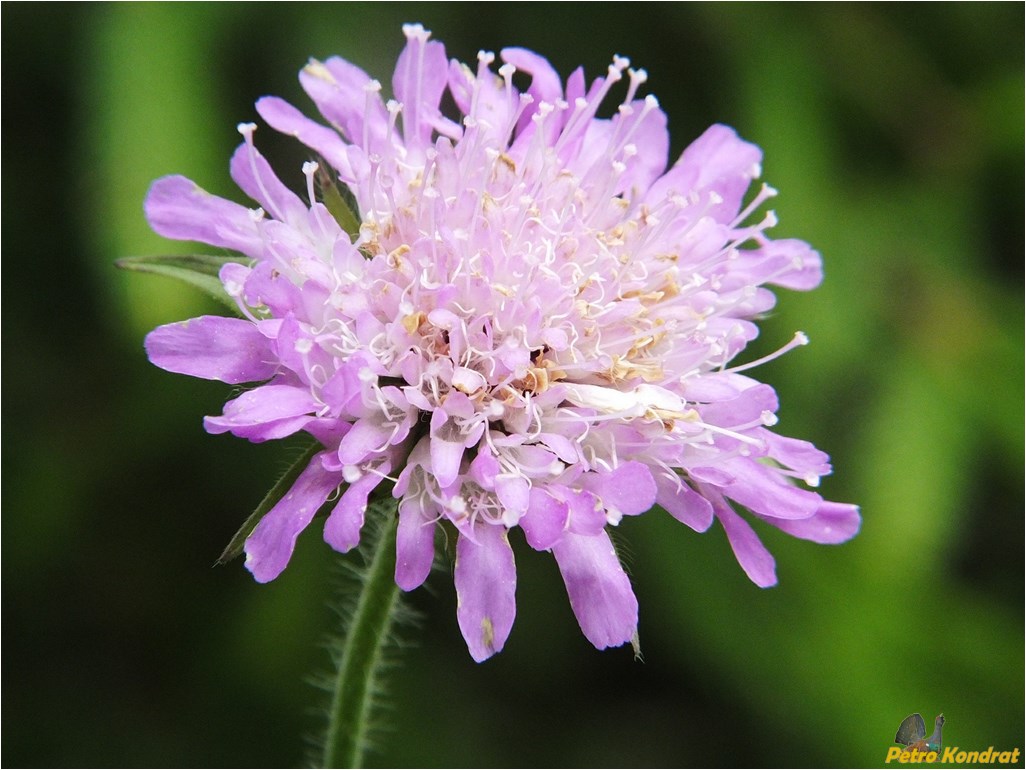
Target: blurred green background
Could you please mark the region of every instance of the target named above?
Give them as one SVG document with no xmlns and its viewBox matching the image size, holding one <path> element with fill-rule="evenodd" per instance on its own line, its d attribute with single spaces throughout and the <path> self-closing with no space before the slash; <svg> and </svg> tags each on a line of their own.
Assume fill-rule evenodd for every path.
<svg viewBox="0 0 1026 770">
<path fill-rule="evenodd" d="M 670 121 L 674 156 L 711 122 L 726 122 L 765 150 L 764 178 L 780 190 L 777 235 L 809 239 L 824 255 L 827 281 L 811 295 L 784 292 L 751 357 L 776 348 L 802 328 L 814 344 L 758 370 L 782 395 L 781 432 L 810 439 L 835 458 L 825 495 L 862 505 L 864 529 L 849 545 L 824 548 L 760 528 L 778 563 L 780 586 L 764 592 L 746 581 L 719 528 L 701 537 L 661 514 L 626 521 L 620 529 L 641 610 L 642 664 L 626 649 L 597 653 L 578 631 L 553 560 L 517 543 L 519 616 L 505 652 L 483 665 L 473 664 L 458 633 L 451 579 L 440 570 L 411 600 L 424 619 L 390 687 L 389 725 L 371 762 L 386 766 L 880 766 L 899 722 L 912 711 L 946 715 L 945 743 L 969 749 L 1024 747 L 1022 295 L 1023 263 L 1023 4 L 766 5 L 468 4 L 3 5 L 3 116 L 3 765 L 8 766 L 294 766 L 304 762 L 303 735 L 318 731 L 317 692 L 303 680 L 325 668 L 333 555 L 311 526 L 284 576 L 269 586 L 256 586 L 240 563 L 212 570 L 214 558 L 291 457 L 290 448 L 204 435 L 200 416 L 219 412 L 229 387 L 164 373 L 147 364 L 141 338 L 154 325 L 218 310 L 184 285 L 114 270 L 115 257 L 187 251 L 150 233 L 140 209 L 149 183 L 160 175 L 182 172 L 213 192 L 242 200 L 226 173 L 238 122 L 257 120 L 252 101 L 266 93 L 282 95 L 313 114 L 295 76 L 308 57 L 341 54 L 388 83 L 405 21 L 421 21 L 460 59 L 472 62 L 478 50 L 521 44 L 548 56 L 564 77 L 580 63 L 594 76 L 619 52 L 645 68 Z M 256 140 L 291 185 L 301 186 L 302 148 L 264 126 Z"/>
</svg>

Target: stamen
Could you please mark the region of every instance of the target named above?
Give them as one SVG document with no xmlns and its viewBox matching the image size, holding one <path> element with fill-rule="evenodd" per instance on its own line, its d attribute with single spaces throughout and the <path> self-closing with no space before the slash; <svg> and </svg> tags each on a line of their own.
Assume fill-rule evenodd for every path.
<svg viewBox="0 0 1026 770">
<path fill-rule="evenodd" d="M 791 341 L 779 349 L 777 351 L 755 361 L 722 370 L 731 373 L 736 373 L 756 367 L 773 360 L 783 355 L 796 347 L 807 345 L 809 341 L 808 337 L 801 331 L 795 333 Z"/>
</svg>

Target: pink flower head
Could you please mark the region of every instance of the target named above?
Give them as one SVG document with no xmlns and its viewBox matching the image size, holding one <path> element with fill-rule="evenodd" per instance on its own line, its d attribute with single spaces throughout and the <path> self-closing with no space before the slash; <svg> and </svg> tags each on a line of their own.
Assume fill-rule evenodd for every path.
<svg viewBox="0 0 1026 770">
<path fill-rule="evenodd" d="M 145 342 L 151 362 L 171 371 L 232 383 L 256 383 L 204 422 L 208 431 L 262 441 L 306 431 L 324 447 L 246 541 L 246 565 L 260 583 L 272 580 L 286 567 L 297 536 L 330 496 L 342 489 L 323 530 L 328 544 L 342 552 L 358 544 L 369 494 L 388 478 L 398 507 L 396 582 L 408 592 L 426 580 L 434 555 L 434 531 L 441 524 L 457 532 L 455 574 L 459 624 L 475 661 L 502 650 L 514 622 L 516 574 L 509 533 L 518 527 L 531 548 L 554 554 L 582 632 L 598 648 L 621 645 L 637 634 L 638 604 L 608 534 L 610 528 L 657 505 L 699 533 L 719 519 L 743 571 L 760 587 L 776 583 L 774 560 L 735 506 L 797 537 L 821 543 L 841 543 L 856 534 L 860 520 L 856 506 L 825 501 L 812 489 L 829 470 L 828 457 L 810 444 L 775 434 L 775 390 L 742 373 L 756 364 L 730 365 L 758 333 L 754 320 L 775 305 L 770 285 L 807 291 L 821 282 L 820 255 L 802 241 L 769 239 L 774 214 L 754 214 L 776 192 L 765 185 L 743 206 L 744 195 L 760 171 L 761 151 L 725 126 L 713 125 L 668 168 L 667 120 L 654 97 L 638 95 L 647 75 L 616 56 L 604 75 L 589 83 L 579 68 L 564 83 L 544 58 L 521 48 L 479 54 L 476 66 L 453 61 L 420 25 L 409 25 L 392 81 L 393 100 L 383 100 L 381 84 L 341 58 L 309 62 L 299 79 L 325 120 L 317 123 L 277 97 L 261 98 L 256 109 L 271 127 L 294 136 L 322 157 L 356 200 L 360 224 L 352 238 L 316 197 L 313 163 L 305 164 L 308 203 L 285 187 L 253 144 L 254 125 L 240 126 L 244 139 L 231 161 L 231 177 L 261 208 L 251 209 L 210 195 L 182 176 L 159 179 L 148 194 L 145 212 L 157 233 L 238 251 L 250 259 L 223 267 L 221 281 L 245 318 L 203 317 L 154 329 Z M 595 117 L 600 105 L 626 86 L 612 119 Z M 446 117 L 440 106 L 447 91 L 459 114 Z M 531 78 L 525 93 L 512 84 L 515 71 Z M 799 333 L 784 351 L 807 340 Z"/>
</svg>

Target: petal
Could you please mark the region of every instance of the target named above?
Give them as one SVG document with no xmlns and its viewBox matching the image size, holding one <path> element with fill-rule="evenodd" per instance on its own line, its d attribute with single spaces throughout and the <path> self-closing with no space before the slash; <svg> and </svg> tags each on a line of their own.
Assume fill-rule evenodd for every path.
<svg viewBox="0 0 1026 770">
<path fill-rule="evenodd" d="M 738 213 L 743 196 L 751 180 L 758 176 L 762 154 L 758 147 L 740 139 L 734 130 L 724 125 L 713 125 L 685 149 L 676 164 L 650 188 L 647 199 L 650 203 L 660 201 L 668 194 L 674 193 L 687 197 L 691 192 L 707 189 L 718 194 L 724 201 L 710 208 L 709 214 L 719 222 L 730 222 Z"/>
<path fill-rule="evenodd" d="M 655 479 L 658 490 L 657 502 L 661 506 L 676 519 L 698 532 L 705 532 L 712 524 L 714 517 L 711 503 L 681 480 L 675 480 L 663 474 L 656 474 Z"/>
<path fill-rule="evenodd" d="M 319 508 L 341 481 L 341 473 L 325 471 L 319 455 L 314 457 L 286 495 L 263 517 L 245 543 L 246 565 L 258 582 L 264 583 L 274 579 L 283 571 L 291 556 L 299 533 L 307 526 Z"/>
<path fill-rule="evenodd" d="M 430 426 L 430 447 L 431 469 L 442 488 L 449 487 L 457 478 L 465 449 L 464 437 L 456 420 L 447 414 L 445 410 L 438 408 L 432 415 Z"/>
<path fill-rule="evenodd" d="M 336 132 L 307 118 L 297 109 L 278 97 L 264 97 L 256 102 L 257 111 L 266 122 L 278 131 L 291 135 L 307 146 L 319 153 L 333 167 L 338 171 L 342 180 L 349 185 L 365 176 L 369 168 L 361 150 L 346 144 Z"/>
<path fill-rule="evenodd" d="M 613 515 L 639 515 L 649 510 L 656 502 L 657 488 L 649 467 L 642 462 L 631 461 L 621 464 L 609 473 L 588 475 L 595 480 L 587 485 L 601 497 L 603 507 Z"/>
<path fill-rule="evenodd" d="M 735 478 L 733 482 L 722 486 L 721 493 L 756 513 L 771 517 L 785 519 L 803 519 L 814 515 L 824 501 L 817 493 L 797 487 L 777 470 L 748 458 L 735 458 L 723 464 Z"/>
<path fill-rule="evenodd" d="M 227 403 L 221 417 L 204 417 L 204 425 L 207 431 L 213 434 L 229 432 L 241 437 L 256 441 L 281 438 L 298 430 L 313 417 L 311 413 L 316 411 L 318 405 L 306 388 L 299 388 L 287 385 L 265 385 L 244 393 L 237 398 Z"/>
<path fill-rule="evenodd" d="M 630 200 L 635 200 L 646 193 L 649 188 L 665 171 L 669 158 L 669 133 L 667 127 L 667 116 L 660 108 L 651 106 L 657 102 L 651 96 L 649 100 L 632 102 L 631 106 L 640 117 L 630 116 L 630 143 L 635 146 L 637 153 L 629 159 L 627 171 L 617 185 L 627 192 Z M 613 120 L 615 126 L 621 123 L 618 116 Z M 623 125 L 618 130 L 623 131 Z"/>
<path fill-rule="evenodd" d="M 529 505 L 530 486 L 526 478 L 504 474 L 497 477 L 495 481 L 495 488 L 496 494 L 504 509 L 503 520 L 508 526 L 514 526 L 526 512 Z"/>
<path fill-rule="evenodd" d="M 470 464 L 469 475 L 472 480 L 484 489 L 491 490 L 495 488 L 496 477 L 501 473 L 501 467 L 497 459 L 488 446 L 484 444 L 479 447 L 477 455 Z"/>
<path fill-rule="evenodd" d="M 395 578 L 397 584 L 403 591 L 410 591 L 420 586 L 426 579 L 430 572 L 434 557 L 434 522 L 425 512 L 419 497 L 408 496 L 400 502 L 396 549 L 397 555 Z"/>
<path fill-rule="evenodd" d="M 369 456 L 386 447 L 392 430 L 383 426 L 380 415 L 373 415 L 356 421 L 351 429 L 342 440 L 339 447 L 339 459 L 346 464 L 357 464 L 366 460 Z"/>
<path fill-rule="evenodd" d="M 233 180 L 248 196 L 259 203 L 269 215 L 281 221 L 292 223 L 307 218 L 309 210 L 298 196 L 290 190 L 280 181 L 268 162 L 256 149 L 251 142 L 251 124 L 249 141 L 243 143 L 237 148 L 230 161 L 230 172 Z"/>
<path fill-rule="evenodd" d="M 567 533 L 552 549 L 567 589 L 572 609 L 586 638 L 598 649 L 620 645 L 632 639 L 637 631 L 638 605 L 629 580 L 622 567 L 606 532 L 602 531 L 596 536 L 583 536 Z"/>
<path fill-rule="evenodd" d="M 567 525 L 569 507 L 566 502 L 558 500 L 543 490 L 536 487 L 531 489 L 528 510 L 518 523 L 531 547 L 539 551 L 547 550 L 562 537 Z"/>
<path fill-rule="evenodd" d="M 518 120 L 517 133 L 523 133 L 530 129 L 532 116 L 538 112 L 539 106 L 543 102 L 553 105 L 563 97 L 562 82 L 557 72 L 545 58 L 527 49 L 516 47 L 509 47 L 501 50 L 500 54 L 503 61 L 513 65 L 519 71 L 531 75 L 531 84 L 526 92 L 532 96 L 534 101 L 526 107 Z M 547 124 L 547 139 L 551 142 L 560 126 L 556 120 L 550 120 Z"/>
<path fill-rule="evenodd" d="M 812 474 L 818 476 L 828 476 L 832 471 L 828 455 L 815 447 L 811 442 L 778 435 L 768 430 L 760 429 L 755 432 L 757 437 L 765 441 L 769 449 L 768 455 L 782 464 L 801 474 Z"/>
<path fill-rule="evenodd" d="M 312 61 L 300 72 L 300 82 L 323 116 L 340 128 L 342 133 L 350 143 L 363 146 L 365 130 L 368 138 L 368 151 L 380 152 L 385 145 L 388 123 L 388 115 L 378 90 L 367 73 L 355 65 L 338 57 L 331 57 L 324 62 Z"/>
<path fill-rule="evenodd" d="M 759 422 L 764 412 L 775 413 L 779 407 L 779 401 L 773 388 L 769 385 L 761 384 L 745 390 L 733 398 L 699 406 L 698 410 L 704 422 L 729 429 L 744 424 Z"/>
<path fill-rule="evenodd" d="M 393 77 L 393 90 L 397 100 L 402 103 L 403 134 L 408 146 L 422 146 L 429 142 L 434 123 L 438 116 L 438 106 L 448 78 L 448 62 L 443 44 L 428 40 L 429 33 L 418 25 L 406 25 L 403 30 L 407 37 L 407 43 L 397 61 Z"/>
<path fill-rule="evenodd" d="M 593 536 L 603 531 L 607 521 L 607 513 L 599 497 L 587 490 L 573 490 L 565 487 L 559 491 L 565 498 L 570 509 L 569 526 L 569 531 L 579 535 Z"/>
<path fill-rule="evenodd" d="M 263 247 L 252 212 L 244 207 L 208 193 L 190 180 L 182 176 L 168 176 L 155 181 L 148 192 L 144 206 L 147 219 L 153 229 L 162 236 L 178 240 L 196 241 L 241 252 L 258 259 L 262 255 Z"/>
<path fill-rule="evenodd" d="M 457 620 L 474 661 L 482 662 L 502 649 L 513 625 L 515 614 L 516 573 L 513 552 L 508 541 L 507 532 L 503 526 L 490 524 L 476 527 L 473 540 L 461 534 L 458 538 L 454 578 L 457 596 Z"/>
<path fill-rule="evenodd" d="M 150 361 L 165 370 L 202 378 L 237 384 L 268 379 L 275 374 L 277 363 L 270 341 L 248 320 L 215 316 L 203 316 L 198 318 L 158 327 L 148 334 L 145 341 L 145 347 Z"/>
<path fill-rule="evenodd" d="M 382 482 L 382 476 L 375 473 L 365 473 L 362 477 L 348 486 L 326 521 L 324 531 L 324 539 L 334 550 L 344 553 L 350 550 L 358 544 L 360 539 L 360 531 L 363 525 L 369 494 Z"/>
<path fill-rule="evenodd" d="M 771 240 L 757 252 L 766 257 L 771 264 L 783 264 L 788 269 L 777 269 L 775 275 L 767 280 L 771 283 L 795 290 L 810 290 L 816 288 L 822 281 L 823 276 L 821 255 L 805 242 L 794 239 Z"/>
<path fill-rule="evenodd" d="M 861 523 L 860 509 L 856 505 L 828 502 L 824 502 L 813 516 L 805 519 L 789 520 L 759 516 L 761 518 L 785 532 L 799 538 L 822 544 L 835 544 L 847 541 L 858 533 Z"/>
<path fill-rule="evenodd" d="M 713 505 L 716 516 L 723 526 L 734 554 L 743 570 L 752 582 L 763 588 L 772 586 L 777 583 L 774 558 L 765 547 L 751 526 L 726 503 L 719 495 L 714 493 Z"/>
</svg>

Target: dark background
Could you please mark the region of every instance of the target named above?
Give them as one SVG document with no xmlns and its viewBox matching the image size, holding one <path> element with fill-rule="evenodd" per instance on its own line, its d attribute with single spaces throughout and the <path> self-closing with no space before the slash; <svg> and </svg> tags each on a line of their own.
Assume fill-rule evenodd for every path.
<svg viewBox="0 0 1026 770">
<path fill-rule="evenodd" d="M 701 537 L 655 512 L 620 527 L 641 611 L 642 664 L 626 648 L 598 653 L 579 634 L 553 560 L 517 543 L 519 616 L 505 651 L 482 666 L 472 663 L 457 630 L 452 580 L 441 570 L 411 600 L 424 618 L 389 688 L 388 725 L 370 762 L 391 766 L 502 766 L 879 765 L 905 715 L 946 713 L 945 743 L 967 749 L 1024 747 L 1022 292 L 1023 269 L 1023 5 L 1010 5 L 468 4 L 3 5 L 2 9 L 3 419 L 3 765 L 8 766 L 292 766 L 304 762 L 303 735 L 319 730 L 319 693 L 303 681 L 324 668 L 334 555 L 311 526 L 282 578 L 259 587 L 240 564 L 209 566 L 291 457 L 290 448 L 204 435 L 200 416 L 220 412 L 228 387 L 167 374 L 147 364 L 141 338 L 155 325 L 217 310 L 189 289 L 163 279 L 116 272 L 115 257 L 183 251 L 149 232 L 140 205 L 152 179 L 181 172 L 213 192 L 240 199 L 226 172 L 238 122 L 255 120 L 252 102 L 266 92 L 281 95 L 314 114 L 295 78 L 307 58 L 341 54 L 387 84 L 402 42 L 401 22 L 421 21 L 463 62 L 484 50 L 519 44 L 547 55 L 564 78 L 579 63 L 594 77 L 619 52 L 643 67 L 670 120 L 674 156 L 712 122 L 726 122 L 765 150 L 764 179 L 780 190 L 776 235 L 809 239 L 824 255 L 827 281 L 811 295 L 784 292 L 751 357 L 780 346 L 800 327 L 813 344 L 758 370 L 782 395 L 781 432 L 810 439 L 835 458 L 824 495 L 863 506 L 864 531 L 849 545 L 825 548 L 759 529 L 778 561 L 780 586 L 764 592 L 747 582 L 718 528 Z M 264 125 L 256 138 L 288 182 L 300 187 L 302 150 Z"/>
</svg>

